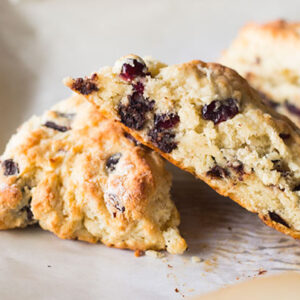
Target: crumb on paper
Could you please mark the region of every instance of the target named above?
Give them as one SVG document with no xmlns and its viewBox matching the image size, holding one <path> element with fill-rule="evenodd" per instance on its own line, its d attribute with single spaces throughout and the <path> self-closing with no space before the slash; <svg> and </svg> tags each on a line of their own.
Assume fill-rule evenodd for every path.
<svg viewBox="0 0 300 300">
<path fill-rule="evenodd" d="M 176 288 L 174 289 L 176 293 L 180 293 L 179 292 L 178 288 Z"/>
<path fill-rule="evenodd" d="M 51 265 L 47 265 L 48 269 L 49 268 L 53 267 Z"/>
<path fill-rule="evenodd" d="M 259 268 L 258 275 L 262 275 L 266 273 L 267 271 L 268 270 L 260 269 Z"/>
<path fill-rule="evenodd" d="M 163 252 L 159 252 L 154 250 L 148 250 L 145 252 L 146 256 L 149 256 L 155 258 L 161 258 L 165 257 L 165 254 Z"/>
<path fill-rule="evenodd" d="M 168 268 L 173 268 L 173 266 L 169 264 L 168 265 L 167 264 Z"/>
<path fill-rule="evenodd" d="M 192 262 L 195 263 L 199 263 L 205 261 L 203 259 L 198 257 L 199 256 L 192 256 L 191 259 Z"/>
<path fill-rule="evenodd" d="M 145 255 L 145 252 L 140 250 L 135 250 L 134 254 L 136 258 L 137 257 L 140 257 Z"/>
</svg>

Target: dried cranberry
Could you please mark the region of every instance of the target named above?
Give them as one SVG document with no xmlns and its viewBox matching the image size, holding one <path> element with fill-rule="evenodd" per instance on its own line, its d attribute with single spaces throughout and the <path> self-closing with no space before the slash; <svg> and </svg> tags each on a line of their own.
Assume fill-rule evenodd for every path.
<svg viewBox="0 0 300 300">
<path fill-rule="evenodd" d="M 109 172 L 113 172 L 115 170 L 116 166 L 118 163 L 120 159 L 122 154 L 121 153 L 117 153 L 113 155 L 108 158 L 106 162 L 106 167 Z"/>
<path fill-rule="evenodd" d="M 290 228 L 290 227 L 286 221 L 280 216 L 277 213 L 269 211 L 268 213 L 271 220 L 277 223 L 281 224 L 286 227 L 289 228 Z"/>
<path fill-rule="evenodd" d="M 165 130 L 169 129 L 173 127 L 178 123 L 179 123 L 180 119 L 178 115 L 174 113 L 170 113 L 168 114 L 160 114 L 162 115 L 155 114 L 154 119 L 154 127 L 159 131 Z"/>
<path fill-rule="evenodd" d="M 109 193 L 111 194 L 108 194 L 108 198 L 111 205 L 120 212 L 123 213 L 125 212 L 125 207 L 122 205 L 121 205 L 119 200 L 117 196 L 118 195 L 113 194 Z M 116 217 L 116 215 L 114 212 L 114 217 Z"/>
<path fill-rule="evenodd" d="M 219 179 L 227 177 L 230 175 L 228 171 L 228 170 L 225 169 L 217 165 L 215 165 L 215 166 L 208 171 L 207 171 L 206 175 L 210 177 Z"/>
<path fill-rule="evenodd" d="M 144 127 L 146 120 L 146 113 L 152 110 L 154 106 L 155 101 L 153 100 L 151 101 L 146 98 L 145 98 L 140 94 L 136 92 L 135 92 L 130 96 L 128 96 L 129 101 L 128 105 L 119 104 L 118 112 L 121 118 L 121 122 L 125 124 L 128 127 L 136 130 L 140 130 Z"/>
<path fill-rule="evenodd" d="M 299 108 L 296 106 L 288 102 L 288 101 L 287 99 L 284 103 L 285 106 L 289 112 L 300 117 L 300 108 Z"/>
<path fill-rule="evenodd" d="M 126 132 L 124 134 L 125 137 L 133 142 L 135 146 L 138 146 L 142 144 L 136 140 L 133 136 Z"/>
<path fill-rule="evenodd" d="M 164 132 L 158 131 L 157 129 L 153 129 L 148 132 L 148 136 L 149 136 L 151 141 L 162 151 L 166 153 L 170 153 L 175 149 L 177 148 L 177 144 L 178 143 L 174 142 L 175 134 L 171 132 L 168 131 Z"/>
<path fill-rule="evenodd" d="M 289 138 L 292 136 L 290 134 L 282 133 L 280 133 L 279 136 L 281 138 L 284 140 Z"/>
<path fill-rule="evenodd" d="M 66 132 L 66 131 L 70 130 L 70 128 L 66 126 L 62 126 L 55 123 L 51 121 L 47 121 L 44 125 L 45 127 L 50 128 L 54 130 L 62 132 Z"/>
<path fill-rule="evenodd" d="M 208 120 L 210 120 L 214 122 L 214 124 L 218 124 L 232 118 L 237 114 L 239 113 L 238 103 L 236 99 L 230 98 L 229 98 L 225 100 L 215 100 L 211 102 L 211 103 L 207 105 L 206 103 L 202 109 L 202 115 L 203 119 Z"/>
<path fill-rule="evenodd" d="M 264 93 L 260 91 L 258 91 L 258 92 L 262 99 L 262 102 L 268 106 L 273 107 L 271 108 L 275 109 L 280 106 L 280 103 L 276 102 L 270 98 Z"/>
<path fill-rule="evenodd" d="M 140 94 L 143 94 L 144 90 L 144 84 L 142 82 L 138 82 L 135 84 L 133 84 L 133 87 L 134 91 Z"/>
<path fill-rule="evenodd" d="M 131 81 L 137 77 L 144 77 L 148 74 L 146 65 L 143 63 L 142 63 L 135 59 L 131 59 L 131 63 L 123 63 L 121 71 L 120 76 L 123 80 L 127 81 Z"/>
<path fill-rule="evenodd" d="M 82 79 L 84 78 L 78 78 L 74 80 L 74 81 L 71 88 L 74 90 L 75 90 L 84 95 L 88 95 L 95 91 L 97 91 L 99 90 L 97 86 L 93 81 L 92 79 L 88 78 Z"/>
<path fill-rule="evenodd" d="M 19 172 L 19 168 L 17 163 L 15 163 L 12 159 L 8 159 L 4 161 L 3 160 L 2 166 L 4 169 L 4 175 L 7 176 L 17 175 Z"/>
</svg>

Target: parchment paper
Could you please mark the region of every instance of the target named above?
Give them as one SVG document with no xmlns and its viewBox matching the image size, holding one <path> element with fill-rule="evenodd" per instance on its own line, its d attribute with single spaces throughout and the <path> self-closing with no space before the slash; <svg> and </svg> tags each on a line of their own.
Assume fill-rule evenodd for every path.
<svg viewBox="0 0 300 300">
<path fill-rule="evenodd" d="M 66 75 L 77 76 L 90 73 L 105 64 L 112 64 L 118 57 L 132 52 L 142 55 L 151 55 L 169 63 L 185 61 L 196 58 L 207 60 L 217 59 L 221 50 L 227 46 L 241 25 L 250 20 L 268 20 L 279 17 L 295 18 L 299 16 L 300 3 L 296 1 L 251 1 L 246 3 L 242 1 L 121 1 L 23 0 L 11 2 L 0 0 L 0 147 L 2 151 L 6 142 L 18 125 L 34 113 L 38 114 L 70 93 L 60 82 Z M 174 167 L 169 166 L 174 174 L 174 184 L 172 193 L 182 216 L 181 230 L 189 245 L 187 253 L 181 256 L 168 255 L 159 259 L 147 256 L 135 258 L 132 252 L 107 248 L 102 245 L 90 245 L 82 242 L 61 240 L 49 233 L 36 228 L 0 232 L 0 299 L 176 299 L 206 292 L 253 277 L 276 273 L 286 270 L 300 270 L 300 243 L 263 225 L 257 216 L 246 211 L 230 200 L 219 196 L 204 184 Z"/>
</svg>

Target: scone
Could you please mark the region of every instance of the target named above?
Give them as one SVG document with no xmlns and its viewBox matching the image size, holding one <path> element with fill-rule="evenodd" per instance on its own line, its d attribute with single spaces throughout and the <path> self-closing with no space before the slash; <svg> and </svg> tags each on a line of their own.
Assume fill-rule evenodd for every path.
<svg viewBox="0 0 300 300">
<path fill-rule="evenodd" d="M 4 153 L 0 158 L 0 229 L 16 228 L 38 223 L 43 229 L 51 231 L 59 237 L 66 239 L 77 239 L 93 243 L 99 241 L 111 247 L 145 250 L 149 249 L 160 250 L 165 249 L 171 253 L 182 253 L 186 248 L 186 244 L 178 231 L 179 215 L 169 195 L 171 180 L 170 174 L 166 171 L 162 158 L 156 153 L 140 145 L 115 122 L 105 119 L 102 114 L 82 97 L 74 96 L 54 106 L 41 117 L 33 117 L 19 128 L 18 132 L 11 138 Z"/>
<path fill-rule="evenodd" d="M 78 93 L 83 95 L 109 117 L 119 121 L 129 133 L 142 143 L 154 149 L 167 159 L 183 169 L 188 170 L 207 183 L 221 194 L 230 197 L 252 212 L 256 212 L 265 223 L 293 236 L 300 238 L 300 133 L 294 124 L 262 103 L 259 94 L 248 85 L 246 81 L 234 71 L 218 64 L 193 61 L 183 64 L 167 66 L 152 59 L 144 59 L 131 55 L 118 60 L 114 67 L 105 67 L 90 77 L 65 80 L 65 84 Z"/>
<path fill-rule="evenodd" d="M 300 128 L 300 23 L 291 23 L 281 20 L 261 25 L 251 23 L 242 28 L 236 39 L 220 59 L 221 63 L 236 70 L 247 79 L 250 84 L 260 92 L 265 102 L 274 108 L 279 112 L 288 116 Z"/>
</svg>

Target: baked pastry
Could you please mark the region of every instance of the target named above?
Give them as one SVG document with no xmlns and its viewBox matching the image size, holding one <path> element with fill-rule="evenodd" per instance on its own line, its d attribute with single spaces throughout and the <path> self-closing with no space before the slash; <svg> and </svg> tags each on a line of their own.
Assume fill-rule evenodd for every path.
<svg viewBox="0 0 300 300">
<path fill-rule="evenodd" d="M 67 78 L 64 83 L 76 92 L 83 95 L 109 117 L 120 122 L 129 133 L 142 143 L 154 149 L 171 162 L 183 169 L 189 171 L 207 183 L 221 194 L 230 197 L 252 212 L 256 212 L 265 223 L 293 236 L 300 238 L 300 134 L 294 124 L 262 103 L 259 94 L 249 86 L 247 82 L 234 71 L 219 64 L 201 62 L 197 60 L 177 65 L 168 66 L 149 58 L 143 59 L 133 54 L 119 59 L 113 67 L 105 67 L 90 77 L 74 79 Z"/>
<path fill-rule="evenodd" d="M 247 25 L 242 29 L 233 43 L 223 54 L 220 60 L 221 63 L 235 69 L 243 76 L 247 79 L 250 84 L 260 92 L 264 101 L 281 113 L 287 116 L 300 128 L 300 27 L 300 23 L 290 23 L 283 20 L 276 21 L 261 25 L 253 23 Z"/>
<path fill-rule="evenodd" d="M 41 117 L 33 117 L 19 128 L 17 134 L 12 137 L 0 159 L 0 229 L 23 227 L 37 222 L 43 229 L 53 232 L 60 238 L 77 239 L 93 243 L 99 241 L 109 246 L 137 250 L 145 250 L 149 249 L 160 250 L 165 249 L 171 253 L 181 253 L 186 249 L 186 245 L 177 228 L 179 224 L 179 215 L 169 195 L 171 180 L 170 174 L 166 171 L 163 161 L 158 154 L 138 144 L 115 122 L 106 119 L 89 103 L 80 96 L 74 96 L 54 106 Z"/>
</svg>

